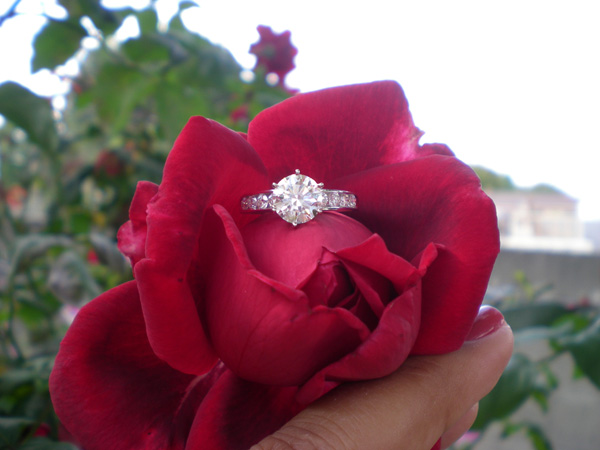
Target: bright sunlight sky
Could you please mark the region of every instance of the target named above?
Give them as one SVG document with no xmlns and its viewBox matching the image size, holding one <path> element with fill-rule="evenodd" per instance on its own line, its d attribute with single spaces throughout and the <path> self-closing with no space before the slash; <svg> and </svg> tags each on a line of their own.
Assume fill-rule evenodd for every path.
<svg viewBox="0 0 600 450">
<path fill-rule="evenodd" d="M 481 165 L 509 176 L 521 187 L 548 182 L 580 201 L 580 217 L 585 220 L 600 220 L 600 0 L 365 0 L 361 1 L 347 0 L 198 0 L 200 7 L 188 10 L 184 17 L 187 26 L 228 49 L 244 67 L 253 68 L 254 57 L 248 54 L 249 45 L 259 39 L 255 28 L 260 24 L 271 26 L 277 32 L 291 30 L 293 43 L 299 50 L 295 70 L 287 77 L 287 84 L 304 92 L 331 86 L 393 78 L 404 87 L 416 125 L 426 133 L 420 142 L 445 142 L 465 163 Z M 49 95 L 63 88 L 47 73 L 30 74 L 31 38 L 45 21 L 34 13 L 44 11 L 55 14 L 51 0 L 23 0 L 19 10 L 27 13 L 5 23 L 0 30 L 0 82 L 9 79 L 21 82 L 40 94 Z M 12 4 L 13 0 L 0 0 L 0 15 Z M 123 5 L 125 0 L 108 0 L 105 5 Z M 143 7 L 147 0 L 127 3 Z M 173 4 L 175 0 L 160 0 L 161 5 Z"/>
</svg>

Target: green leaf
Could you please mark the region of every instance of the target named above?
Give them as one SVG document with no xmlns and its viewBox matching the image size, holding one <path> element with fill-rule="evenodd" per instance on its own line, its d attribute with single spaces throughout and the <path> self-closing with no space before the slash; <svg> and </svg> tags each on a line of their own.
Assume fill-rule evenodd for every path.
<svg viewBox="0 0 600 450">
<path fill-rule="evenodd" d="M 538 326 L 549 326 L 563 315 L 571 313 L 564 305 L 557 303 L 539 303 L 524 305 L 503 309 L 502 312 L 507 322 L 511 327 L 513 331 L 517 331 L 526 328 Z"/>
<path fill-rule="evenodd" d="M 121 49 L 126 56 L 133 62 L 137 63 L 160 62 L 168 63 L 169 57 L 169 51 L 167 47 L 165 47 L 155 35 L 143 35 L 136 39 L 130 39 L 121 46 Z"/>
<path fill-rule="evenodd" d="M 185 10 L 192 7 L 196 7 L 200 6 L 196 3 L 192 1 L 188 0 L 183 0 L 179 2 L 179 13 L 180 13 Z"/>
<path fill-rule="evenodd" d="M 542 429 L 542 428 L 536 425 L 531 424 L 527 426 L 526 433 L 535 450 L 552 450 L 552 446 L 550 441 Z"/>
<path fill-rule="evenodd" d="M 187 122 L 191 116 L 198 115 L 210 116 L 208 112 L 211 106 L 206 95 L 202 95 L 201 91 L 190 86 L 183 85 L 177 81 L 165 80 L 156 92 L 155 99 L 159 116 L 159 129 L 162 136 L 169 142 L 173 142 L 176 138 L 183 127 Z"/>
<path fill-rule="evenodd" d="M 16 298 L 19 303 L 19 307 L 16 313 L 18 318 L 30 329 L 37 328 L 44 323 L 44 319 L 53 314 L 54 312 L 42 302 L 35 299 L 25 298 L 18 296 Z"/>
<path fill-rule="evenodd" d="M 151 8 L 146 8 L 140 12 L 136 14 L 136 15 L 140 29 L 142 35 L 149 34 L 155 32 L 157 28 L 158 19 L 157 14 L 155 10 Z"/>
<path fill-rule="evenodd" d="M 100 3 L 96 0 L 60 0 L 59 2 L 68 12 L 69 17 L 74 18 L 79 18 L 86 16 L 90 18 L 96 27 L 106 35 L 112 33 L 120 26 L 121 22 L 120 18 L 113 12 L 102 7 Z"/>
<path fill-rule="evenodd" d="M 87 36 L 87 32 L 81 25 L 77 18 L 64 21 L 52 20 L 36 35 L 33 43 L 35 54 L 32 60 L 32 71 L 35 72 L 40 69 L 45 68 L 52 69 L 66 62 L 80 47 L 80 42 L 83 37 Z"/>
<path fill-rule="evenodd" d="M 560 382 L 558 378 L 554 372 L 553 372 L 548 364 L 539 364 L 538 367 L 541 373 L 544 377 L 547 385 L 549 389 L 553 390 L 558 388 Z"/>
<path fill-rule="evenodd" d="M 66 250 L 53 262 L 48 278 L 48 284 L 51 291 L 61 300 L 67 303 L 77 304 L 87 302 L 100 294 L 100 289 L 82 258 L 74 250 Z"/>
<path fill-rule="evenodd" d="M 9 273 L 9 281 L 17 271 L 31 263 L 36 258 L 40 257 L 53 247 L 66 247 L 72 245 L 72 240 L 65 236 L 57 235 L 42 235 L 30 234 L 18 238 L 12 253 L 11 262 L 11 269 Z"/>
<path fill-rule="evenodd" d="M 175 14 L 171 19 L 168 25 L 169 32 L 174 32 L 172 31 L 181 32 L 185 32 L 187 31 L 181 19 L 180 14 Z"/>
<path fill-rule="evenodd" d="M 7 82 L 0 85 L 0 112 L 6 119 L 22 129 L 27 133 L 29 140 L 45 150 L 51 152 L 55 151 L 58 145 L 58 135 L 49 100 L 38 96 L 22 86 L 12 82 Z"/>
<path fill-rule="evenodd" d="M 92 232 L 90 235 L 90 242 L 100 261 L 111 269 L 121 274 L 127 274 L 131 271 L 131 267 L 123 255 L 118 248 L 115 241 L 98 232 Z"/>
<path fill-rule="evenodd" d="M 600 363 L 599 359 L 600 351 L 600 317 L 598 317 L 592 325 L 583 331 L 574 336 L 565 339 L 560 342 L 572 355 L 577 365 L 596 387 L 600 390 Z"/>
<path fill-rule="evenodd" d="M 548 397 L 547 392 L 540 391 L 536 391 L 532 393 L 532 398 L 540 407 L 543 412 L 547 412 L 549 407 L 548 402 Z"/>
<path fill-rule="evenodd" d="M 513 423 L 505 423 L 505 425 L 501 435 L 502 438 L 506 438 L 520 432 L 524 432 L 535 450 L 552 450 L 552 446 L 550 441 L 540 426 L 534 423 L 527 422 Z"/>
<path fill-rule="evenodd" d="M 19 387 L 25 384 L 32 383 L 36 380 L 38 374 L 30 368 L 20 368 L 16 369 L 8 370 L 0 376 L 0 394 L 5 394 L 13 392 Z"/>
<path fill-rule="evenodd" d="M 27 427 L 31 426 L 35 423 L 32 419 L 17 417 L 0 417 L 0 448 L 4 449 L 6 448 L 10 449 L 17 444 L 23 435 Z"/>
<path fill-rule="evenodd" d="M 111 132 L 116 134 L 122 130 L 131 119 L 134 109 L 141 104 L 151 91 L 151 86 L 157 81 L 154 77 L 146 75 L 137 69 L 114 63 L 106 63 L 101 68 L 97 76 L 97 82 L 94 88 L 94 100 L 99 117 L 108 125 Z"/>
<path fill-rule="evenodd" d="M 521 354 L 514 354 L 499 381 L 492 391 L 480 401 L 479 408 L 479 412 L 473 428 L 478 430 L 482 430 L 493 421 L 505 418 L 520 407 L 536 389 L 536 384 L 537 370 L 534 363 L 525 356 Z"/>
</svg>

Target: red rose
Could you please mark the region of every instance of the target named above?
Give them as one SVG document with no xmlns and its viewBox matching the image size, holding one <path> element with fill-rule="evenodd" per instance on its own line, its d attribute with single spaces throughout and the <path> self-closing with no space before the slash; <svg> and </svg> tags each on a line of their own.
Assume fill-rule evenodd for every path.
<svg viewBox="0 0 600 450">
<path fill-rule="evenodd" d="M 273 32 L 270 27 L 262 26 L 257 27 L 260 37 L 259 41 L 250 47 L 250 53 L 255 55 L 257 59 L 255 67 L 262 67 L 268 73 L 275 73 L 278 77 L 278 85 L 283 86 L 286 75 L 295 68 L 294 59 L 298 51 L 292 44 L 290 38 L 292 34 L 288 31 L 278 34 Z"/>
<path fill-rule="evenodd" d="M 460 347 L 477 313 L 499 246 L 495 206 L 481 190 L 477 176 L 442 144 L 417 144 L 421 133 L 413 124 L 401 88 L 392 81 L 330 89 L 296 96 L 259 114 L 251 123 L 246 137 L 204 118 L 193 117 L 179 136 L 167 161 L 161 186 L 141 181 L 132 203 L 129 221 L 119 231 L 120 248 L 133 263 L 135 280 L 107 292 L 82 309 L 63 341 L 51 379 L 51 394 L 59 417 L 86 449 L 244 449 L 275 430 L 309 403 L 344 381 L 379 378 L 396 370 L 409 355 L 450 352 Z M 241 212 L 241 197 L 270 189 L 271 183 L 293 173 L 297 169 L 332 189 L 348 190 L 358 197 L 358 210 L 347 215 L 323 211 L 313 221 L 294 227 L 273 213 L 251 214 Z"/>
<path fill-rule="evenodd" d="M 125 164 L 123 160 L 119 157 L 117 153 L 107 150 L 103 150 L 99 155 L 94 165 L 94 171 L 97 175 L 104 176 L 110 178 L 114 178 L 118 176 L 122 175 L 125 170 Z"/>
<path fill-rule="evenodd" d="M 244 103 L 232 110 L 228 118 L 235 123 L 242 122 L 249 122 L 249 108 L 248 104 Z"/>
</svg>

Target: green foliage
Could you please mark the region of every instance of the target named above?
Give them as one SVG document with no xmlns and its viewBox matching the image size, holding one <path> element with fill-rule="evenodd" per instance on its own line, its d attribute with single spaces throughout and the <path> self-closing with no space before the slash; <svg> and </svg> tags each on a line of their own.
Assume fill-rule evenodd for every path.
<svg viewBox="0 0 600 450">
<path fill-rule="evenodd" d="M 489 395 L 480 401 L 479 413 L 473 428 L 481 433 L 480 439 L 492 423 L 503 423 L 502 438 L 509 438 L 517 433 L 526 436 L 531 444 L 531 448 L 543 450 L 552 449 L 552 444 L 540 425 L 526 421 L 515 421 L 514 415 L 524 403 L 531 401 L 538 405 L 543 412 L 547 412 L 552 394 L 560 387 L 558 376 L 554 373 L 552 362 L 567 353 L 571 355 L 575 364 L 574 373 L 586 378 L 600 390 L 600 367 L 597 362 L 600 351 L 600 309 L 584 304 L 567 306 L 561 303 L 543 302 L 539 300 L 540 293 L 545 291 L 547 287 L 535 288 L 523 274 L 517 273 L 515 277 L 521 287 L 521 292 L 514 297 L 501 300 L 496 306 L 500 308 L 515 334 L 516 351 L 499 381 Z M 534 342 L 544 343 L 548 350 L 542 355 L 529 356 L 519 351 L 520 346 Z"/>
<path fill-rule="evenodd" d="M 480 179 L 484 190 L 490 189 L 495 190 L 515 190 L 516 187 L 510 177 L 503 175 L 498 174 L 490 170 L 480 166 L 474 166 L 473 169 Z"/>
<path fill-rule="evenodd" d="M 595 321 L 588 327 L 573 335 L 568 335 L 558 339 L 554 342 L 557 349 L 560 350 L 564 349 L 570 352 L 579 370 L 600 390 L 600 364 L 599 360 L 600 350 L 600 317 L 596 317 Z"/>
<path fill-rule="evenodd" d="M 482 430 L 494 420 L 503 419 L 507 417 L 515 411 L 529 398 L 530 394 L 536 387 L 537 370 L 533 362 L 522 354 L 514 354 L 508 366 L 497 384 L 490 394 L 481 400 L 479 413 L 473 428 L 477 430 Z"/>
<path fill-rule="evenodd" d="M 484 190 L 515 191 L 525 191 L 544 194 L 564 194 L 564 193 L 552 185 L 544 184 L 539 184 L 530 188 L 521 188 L 517 187 L 509 176 L 500 174 L 481 166 L 473 166 L 472 168 L 479 177 Z"/>
<path fill-rule="evenodd" d="M 521 304 L 509 307 L 503 310 L 504 317 L 514 331 L 518 331 L 532 327 L 536 327 L 549 326 L 561 317 L 568 313 L 567 307 L 558 303 L 540 303 L 536 304 Z"/>
<path fill-rule="evenodd" d="M 70 18 L 77 18 L 86 17 L 90 18 L 97 29 L 105 35 L 111 35 L 121 24 L 122 19 L 116 12 L 103 8 L 98 1 L 92 0 L 60 0 L 59 2 L 67 11 Z"/>
<path fill-rule="evenodd" d="M 514 424 L 508 423 L 505 425 L 502 436 L 505 438 L 517 433 L 524 433 L 529 439 L 532 444 L 533 449 L 538 450 L 552 450 L 552 446 L 548 438 L 544 432 L 539 426 L 525 422 L 525 423 Z"/>
<path fill-rule="evenodd" d="M 29 428 L 35 423 L 31 420 L 26 418 L 10 417 L 0 417 L 0 448 L 10 448 L 16 446 L 21 438 L 28 428 Z"/>
<path fill-rule="evenodd" d="M 7 82 L 0 85 L 0 114 L 27 133 L 29 139 L 43 150 L 48 152 L 52 152 L 56 150 L 58 143 L 58 135 L 52 114 L 50 102 L 46 99 L 37 96 L 27 89 L 13 82 Z"/>
<path fill-rule="evenodd" d="M 259 70 L 251 84 L 240 80 L 241 68 L 228 51 L 185 29 L 179 14 L 186 8 L 198 7 L 192 2 L 180 2 L 180 9 L 167 26 L 160 23 L 152 7 L 138 12 L 128 8 L 110 11 L 94 0 L 59 0 L 69 15 L 66 20 L 50 20 L 35 38 L 32 68 L 55 68 L 76 54 L 83 57 L 79 74 L 72 79 L 64 111 L 53 111 L 49 99 L 40 97 L 12 81 L 0 85 L 0 112 L 8 122 L 0 131 L 0 360 L 0 448 L 74 450 L 64 437 L 52 409 L 48 391 L 48 378 L 57 348 L 74 312 L 99 293 L 132 278 L 129 266 L 116 247 L 115 237 L 118 227 L 127 220 L 129 203 L 139 180 L 160 181 L 163 165 L 174 140 L 191 115 L 204 115 L 243 132 L 253 115 L 291 95 L 284 88 L 268 86 Z M 475 427 L 484 434 L 492 423 L 503 423 L 505 437 L 524 432 L 536 449 L 551 449 L 550 443 L 537 424 L 512 421 L 513 413 L 530 399 L 547 410 L 551 394 L 560 387 L 550 362 L 568 352 L 576 363 L 575 372 L 600 387 L 600 370 L 594 355 L 600 354 L 600 321 L 597 308 L 582 307 L 568 308 L 558 303 L 539 303 L 539 298 L 549 287 L 536 288 L 520 273 L 521 293 L 498 304 L 515 331 L 517 343 L 536 341 L 548 342 L 549 354 L 536 360 L 517 352 L 494 390 L 483 400 Z M 516 189 L 510 179 L 476 167 L 485 189 Z M 124 42 L 115 41 L 114 34 L 129 15 L 135 17 L 140 27 L 140 35 Z M 81 40 L 86 37 L 98 43 L 95 50 L 81 48 Z"/>
<path fill-rule="evenodd" d="M 32 62 L 32 70 L 36 71 L 43 68 L 47 68 L 51 69 L 66 62 L 79 48 L 81 39 L 87 35 L 86 31 L 77 20 L 67 20 L 63 21 L 51 20 L 49 22 L 36 37 L 33 42 L 35 53 Z"/>
<path fill-rule="evenodd" d="M 116 247 L 115 237 L 118 227 L 127 220 L 129 205 L 139 179 L 160 182 L 164 161 L 175 139 L 191 115 L 204 115 L 244 132 L 252 115 L 290 96 L 287 90 L 270 86 L 260 77 L 250 84 L 240 80 L 241 67 L 226 50 L 185 29 L 177 13 L 171 20 L 166 31 L 152 6 L 141 11 L 105 9 L 96 0 L 60 0 L 69 17 L 64 20 L 50 19 L 35 38 L 32 69 L 53 69 L 77 54 L 81 72 L 70 80 L 72 88 L 63 111 L 54 111 L 49 99 L 40 97 L 14 82 L 0 84 L 0 114 L 6 118 L 6 125 L 0 131 L 0 360 L 0 448 L 71 450 L 77 448 L 69 443 L 54 414 L 48 391 L 48 378 L 59 343 L 76 311 L 98 294 L 131 279 L 131 269 Z M 116 41 L 114 34 L 130 15 L 138 21 L 141 35 L 123 42 Z M 82 47 L 82 38 L 96 42 L 96 50 Z M 180 11 L 197 5 L 191 2 L 181 2 Z M 234 114 L 237 108 L 244 114 Z"/>
</svg>

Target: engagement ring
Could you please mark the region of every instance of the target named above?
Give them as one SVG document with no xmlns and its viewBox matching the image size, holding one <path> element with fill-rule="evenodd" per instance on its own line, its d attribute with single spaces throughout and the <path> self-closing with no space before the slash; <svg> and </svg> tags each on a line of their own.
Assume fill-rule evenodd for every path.
<svg viewBox="0 0 600 450">
<path fill-rule="evenodd" d="M 355 194 L 341 190 L 323 189 L 323 183 L 318 183 L 311 178 L 301 174 L 299 170 L 295 170 L 295 174 L 285 177 L 277 183 L 273 183 L 273 189 L 268 191 L 243 197 L 241 201 L 241 207 L 243 211 L 255 212 L 274 211 L 283 219 L 295 226 L 310 221 L 318 214 L 324 211 L 337 210 L 348 210 L 357 209 L 357 200 Z"/>
</svg>

